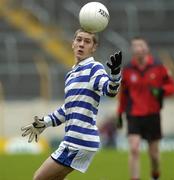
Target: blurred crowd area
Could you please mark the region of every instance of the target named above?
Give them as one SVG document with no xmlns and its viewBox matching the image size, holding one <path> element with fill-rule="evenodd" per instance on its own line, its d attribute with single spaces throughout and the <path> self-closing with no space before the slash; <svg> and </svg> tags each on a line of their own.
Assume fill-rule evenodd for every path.
<svg viewBox="0 0 174 180">
<path fill-rule="evenodd" d="M 73 63 L 73 57 L 71 49 L 71 44 L 74 32 L 79 27 L 78 14 L 81 7 L 89 1 L 85 0 L 29 0 L 0 0 L 0 91 L 5 100 L 28 100 L 38 98 L 62 100 L 64 96 L 64 76 Z M 100 33 L 100 45 L 95 59 L 101 61 L 104 65 L 110 54 L 117 50 L 123 50 L 124 63 L 128 62 L 130 57 L 129 46 L 129 40 L 135 36 L 143 36 L 148 40 L 155 55 L 160 57 L 171 70 L 174 71 L 173 58 L 174 60 L 174 25 L 173 21 L 174 15 L 174 0 L 169 0 L 102 0 L 101 2 L 108 8 L 110 15 L 110 21 L 106 30 Z"/>
</svg>

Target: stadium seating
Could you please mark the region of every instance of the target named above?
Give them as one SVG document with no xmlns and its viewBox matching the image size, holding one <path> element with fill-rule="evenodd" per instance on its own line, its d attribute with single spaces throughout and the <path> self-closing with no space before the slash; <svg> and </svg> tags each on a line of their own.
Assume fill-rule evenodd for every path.
<svg viewBox="0 0 174 180">
<path fill-rule="evenodd" d="M 0 0 L 1 5 L 0 10 L 0 80 L 5 91 L 5 99 L 25 99 L 36 98 L 42 96 L 41 76 L 37 67 L 37 57 L 41 57 L 42 61 L 48 66 L 48 72 L 50 90 L 46 89 L 48 94 L 44 97 L 56 98 L 63 98 L 63 78 L 67 70 L 73 63 L 73 57 L 70 48 L 70 44 L 74 31 L 79 26 L 78 17 L 78 13 L 81 6 L 88 2 L 87 0 L 54 0 L 50 1 L 40 0 L 34 0 L 30 1 L 26 0 Z M 116 49 L 120 49 L 124 52 L 125 62 L 129 60 L 129 48 L 124 44 L 128 44 L 130 38 L 134 36 L 141 35 L 148 39 L 155 54 L 169 59 L 170 63 L 174 56 L 173 46 L 174 48 L 174 25 L 173 21 L 174 15 L 174 2 L 171 0 L 166 1 L 162 0 L 157 1 L 151 0 L 144 1 L 142 0 L 132 0 L 134 1 L 125 0 L 121 1 L 117 0 L 105 0 L 101 1 L 108 7 L 111 16 L 109 26 L 106 31 L 102 32 L 100 35 L 100 47 L 96 57 L 100 59 L 104 63 L 110 54 Z M 165 49 L 165 55 L 162 53 Z M 110 38 L 111 32 L 113 37 Z"/>
</svg>

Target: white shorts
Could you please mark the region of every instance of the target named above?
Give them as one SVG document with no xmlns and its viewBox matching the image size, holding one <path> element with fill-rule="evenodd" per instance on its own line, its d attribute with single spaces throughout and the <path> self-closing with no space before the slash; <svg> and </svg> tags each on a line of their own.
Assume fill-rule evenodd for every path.
<svg viewBox="0 0 174 180">
<path fill-rule="evenodd" d="M 78 149 L 74 147 L 67 145 L 66 145 L 63 143 L 61 143 L 56 151 L 51 154 L 51 157 L 57 162 L 65 166 L 67 166 L 79 171 L 85 173 L 89 166 L 96 152 L 97 151 L 91 151 L 80 149 Z"/>
</svg>

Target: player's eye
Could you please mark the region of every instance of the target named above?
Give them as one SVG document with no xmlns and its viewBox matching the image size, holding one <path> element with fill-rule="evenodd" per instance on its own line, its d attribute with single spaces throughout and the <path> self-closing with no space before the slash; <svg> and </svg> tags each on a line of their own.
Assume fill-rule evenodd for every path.
<svg viewBox="0 0 174 180">
<path fill-rule="evenodd" d="M 89 44 L 90 42 L 91 44 L 91 40 L 89 39 L 85 39 L 85 43 Z"/>
<path fill-rule="evenodd" d="M 81 38 L 76 38 L 76 41 L 79 42 L 81 41 Z"/>
</svg>

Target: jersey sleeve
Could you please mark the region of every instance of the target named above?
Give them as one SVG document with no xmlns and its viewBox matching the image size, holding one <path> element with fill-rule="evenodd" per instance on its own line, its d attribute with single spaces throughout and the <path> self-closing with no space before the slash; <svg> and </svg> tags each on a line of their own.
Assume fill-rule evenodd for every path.
<svg viewBox="0 0 174 180">
<path fill-rule="evenodd" d="M 122 82 L 119 95 L 118 102 L 118 106 L 117 113 L 120 114 L 124 113 L 126 111 L 127 103 L 128 97 L 127 99 L 128 93 L 128 89 L 127 91 L 125 84 L 124 86 L 124 82 Z"/>
<path fill-rule="evenodd" d="M 163 83 L 162 88 L 164 91 L 164 95 L 167 96 L 172 95 L 173 94 L 174 96 L 174 78 L 173 80 L 172 76 L 170 76 L 169 72 L 165 66 L 162 66 L 163 78 Z"/>
<path fill-rule="evenodd" d="M 98 63 L 92 67 L 91 74 L 91 80 L 92 86 L 94 90 L 99 92 L 101 96 L 102 95 L 109 96 L 109 97 L 113 97 L 117 94 L 121 80 L 121 74 L 119 74 L 116 76 L 112 77 L 107 74 L 102 64 Z"/>
<path fill-rule="evenodd" d="M 57 109 L 52 113 L 51 113 L 48 115 L 44 117 L 44 120 L 48 122 L 51 122 L 52 124 L 52 126 L 58 126 L 65 122 L 65 108 L 63 104 L 59 109 Z"/>
</svg>

